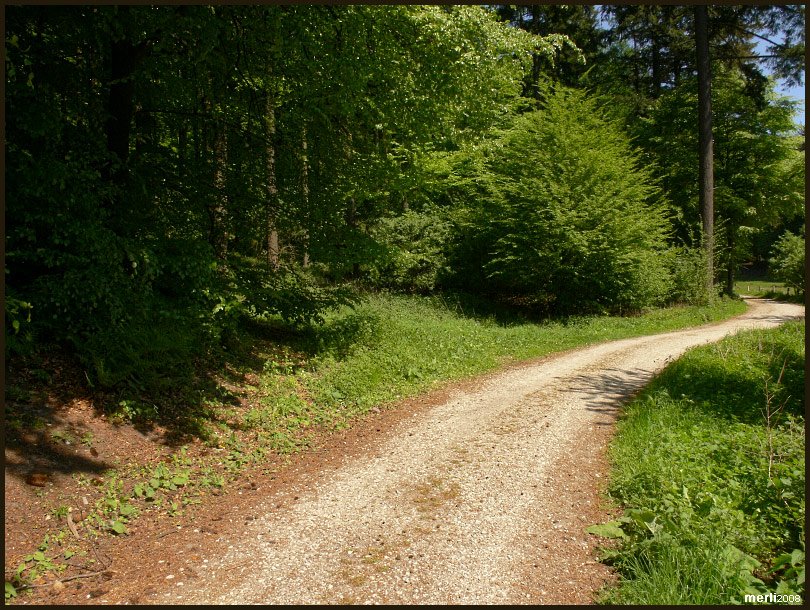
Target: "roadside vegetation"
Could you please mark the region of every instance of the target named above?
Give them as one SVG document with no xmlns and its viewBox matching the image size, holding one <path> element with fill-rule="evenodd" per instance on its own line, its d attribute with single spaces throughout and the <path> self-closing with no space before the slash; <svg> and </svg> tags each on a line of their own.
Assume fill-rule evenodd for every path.
<svg viewBox="0 0 810 610">
<path fill-rule="evenodd" d="M 226 487 L 248 468 L 261 465 L 268 456 L 288 454 L 306 447 L 318 431 L 349 427 L 352 419 L 398 398 L 414 395 L 440 383 L 468 377 L 508 363 L 601 341 L 667 331 L 727 318 L 745 310 L 743 302 L 720 298 L 713 306 L 675 306 L 630 317 L 586 316 L 536 322 L 514 310 L 470 296 L 426 297 L 376 294 L 356 306 L 330 312 L 321 324 L 294 332 L 276 320 L 239 327 L 233 352 L 223 356 L 222 368 L 230 373 L 218 398 L 211 396 L 191 409 L 195 390 L 188 389 L 182 418 L 161 420 L 176 437 L 189 439 L 156 464 L 127 464 L 94 477 L 75 474 L 76 485 L 90 501 L 76 510 L 69 499 L 54 499 L 53 516 L 58 527 L 44 538 L 6 578 L 7 600 L 45 578 L 66 579 L 65 570 L 79 559 L 90 561 L 87 570 L 104 571 L 91 557 L 97 537 L 127 535 L 132 524 L 146 511 L 175 517 L 209 493 Z M 46 427 L 26 410 L 35 388 L 13 385 L 7 388 L 6 419 L 11 447 L 17 434 Z M 111 401 L 109 413 L 114 422 L 139 425 L 160 419 L 170 406 L 142 400 Z M 94 445 L 91 434 L 80 438 L 58 428 L 49 428 L 51 442 Z M 201 437 L 204 451 L 190 442 Z"/>
<path fill-rule="evenodd" d="M 613 464 L 609 493 L 626 510 L 620 519 L 588 529 L 594 534 L 618 539 L 618 547 L 605 551 L 605 560 L 614 565 L 622 576 L 617 586 L 604 592 L 602 602 L 626 604 L 719 604 L 742 603 L 746 594 L 804 595 L 805 555 L 805 443 L 804 410 L 804 321 L 788 323 L 776 329 L 744 332 L 712 345 L 695 348 L 670 366 L 627 408 L 610 451 Z"/>
</svg>

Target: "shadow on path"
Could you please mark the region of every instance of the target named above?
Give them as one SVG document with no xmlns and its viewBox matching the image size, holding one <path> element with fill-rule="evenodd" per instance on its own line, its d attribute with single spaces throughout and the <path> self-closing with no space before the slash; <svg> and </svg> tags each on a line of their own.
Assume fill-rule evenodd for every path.
<svg viewBox="0 0 810 610">
<path fill-rule="evenodd" d="M 611 425 L 617 414 L 622 403 L 631 398 L 637 393 L 652 379 L 653 375 L 651 371 L 637 368 L 631 369 L 610 368 L 600 372 L 580 374 L 571 379 L 569 384 L 565 389 L 584 401 L 586 409 L 604 415 L 604 419 L 594 423 L 601 426 Z"/>
</svg>

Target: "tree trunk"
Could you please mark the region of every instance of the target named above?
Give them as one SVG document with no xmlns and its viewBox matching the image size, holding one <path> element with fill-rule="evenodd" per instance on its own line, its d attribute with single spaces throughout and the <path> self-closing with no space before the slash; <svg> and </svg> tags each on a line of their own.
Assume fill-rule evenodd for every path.
<svg viewBox="0 0 810 610">
<path fill-rule="evenodd" d="M 132 78 L 135 67 L 135 47 L 128 38 L 111 42 L 110 52 L 111 68 L 111 81 L 107 104 L 108 117 L 105 126 L 107 141 L 107 150 L 117 157 L 118 166 L 110 173 L 110 177 L 119 184 L 126 178 L 125 165 L 129 155 L 131 123 L 134 111 L 134 83 Z"/>
<path fill-rule="evenodd" d="M 302 128 L 301 155 L 301 178 L 302 208 L 304 220 L 303 249 L 302 266 L 305 268 L 309 267 L 310 262 L 309 251 L 309 225 L 311 217 L 309 202 L 309 169 L 307 151 L 307 135 L 306 124 Z"/>
<path fill-rule="evenodd" d="M 653 89 L 652 91 L 654 99 L 660 97 L 661 87 L 661 70 L 660 51 L 658 37 L 657 35 L 653 34 L 652 39 L 652 77 L 653 83 L 652 82 Z"/>
<path fill-rule="evenodd" d="M 132 119 L 134 114 L 134 74 L 138 65 L 145 57 L 149 48 L 145 41 L 135 45 L 130 36 L 125 34 L 120 40 L 110 40 L 110 85 L 107 100 L 107 118 L 105 124 L 105 132 L 107 143 L 107 149 L 115 158 L 104 167 L 103 174 L 105 179 L 122 186 L 126 182 L 127 176 L 126 163 L 129 155 Z M 129 7 L 123 6 L 120 9 L 120 19 L 126 32 L 129 28 Z"/>
<path fill-rule="evenodd" d="M 729 226 L 726 231 L 727 235 L 728 257 L 727 261 L 726 286 L 725 291 L 727 295 L 732 296 L 734 287 L 734 281 L 735 261 L 734 250 L 736 239 L 736 234 L 734 227 Z"/>
<path fill-rule="evenodd" d="M 711 76 L 709 56 L 708 23 L 708 10 L 706 5 L 695 6 L 695 23 L 697 54 L 698 89 L 699 171 L 699 199 L 703 228 L 704 246 L 707 264 L 705 280 L 709 296 L 713 290 L 714 207 L 713 196 L 714 185 L 713 180 L 713 149 L 711 103 Z"/>
<path fill-rule="evenodd" d="M 631 35 L 632 40 L 633 56 L 633 88 L 635 93 L 638 94 L 640 93 L 640 71 L 639 64 L 641 60 L 639 58 L 638 47 L 635 35 Z"/>
<path fill-rule="evenodd" d="M 225 126 L 219 123 L 215 129 L 213 148 L 214 156 L 214 196 L 210 210 L 211 228 L 210 241 L 217 259 L 224 261 L 227 255 L 227 241 L 228 237 L 226 227 L 227 200 L 226 183 L 227 157 L 227 135 Z"/>
<path fill-rule="evenodd" d="M 276 134 L 275 113 L 272 96 L 268 91 L 266 101 L 265 121 L 266 153 L 266 209 L 267 249 L 267 264 L 273 271 L 277 271 L 280 265 L 279 254 L 279 237 L 277 227 L 278 210 L 279 206 L 276 169 L 275 132 Z"/>
</svg>

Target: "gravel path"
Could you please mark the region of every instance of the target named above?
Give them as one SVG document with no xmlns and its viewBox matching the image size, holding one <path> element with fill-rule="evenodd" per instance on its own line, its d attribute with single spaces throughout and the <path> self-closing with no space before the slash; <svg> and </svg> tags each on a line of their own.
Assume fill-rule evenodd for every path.
<svg viewBox="0 0 810 610">
<path fill-rule="evenodd" d="M 643 387 L 658 370 L 692 346 L 712 342 L 741 329 L 772 326 L 804 315 L 804 307 L 751 299 L 748 313 L 730 321 L 694 329 L 606 343 L 565 353 L 490 376 L 474 390 L 457 390 L 447 401 L 410 418 L 365 454 L 351 459 L 337 470 L 315 474 L 281 500 L 273 495 L 263 497 L 237 542 L 233 540 L 224 556 L 207 561 L 198 579 L 184 587 L 175 582 L 160 597 L 160 603 L 281 604 L 322 603 L 488 604 L 497 603 L 590 603 L 595 590 L 610 577 L 605 567 L 593 561 L 595 541 L 583 529 L 606 515 L 599 507 L 599 489 L 607 474 L 604 453 L 620 403 Z"/>
</svg>

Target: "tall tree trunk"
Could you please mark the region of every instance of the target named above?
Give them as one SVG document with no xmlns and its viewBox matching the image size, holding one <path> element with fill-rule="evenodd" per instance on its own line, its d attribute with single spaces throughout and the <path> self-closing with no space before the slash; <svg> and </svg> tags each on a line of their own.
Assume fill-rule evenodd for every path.
<svg viewBox="0 0 810 610">
<path fill-rule="evenodd" d="M 310 243 L 309 226 L 311 219 L 311 214 L 309 202 L 309 165 L 307 149 L 307 133 L 306 124 L 302 125 L 301 156 L 301 180 L 302 208 L 304 220 L 303 250 L 302 265 L 305 268 L 309 267 L 310 262 L 309 249 Z"/>
<path fill-rule="evenodd" d="M 652 34 L 652 73 L 653 87 L 652 91 L 654 99 L 660 97 L 661 87 L 661 67 L 659 41 L 657 34 Z"/>
<path fill-rule="evenodd" d="M 107 100 L 107 118 L 105 124 L 105 132 L 107 143 L 107 150 L 116 158 L 104 168 L 104 178 L 122 186 L 127 178 L 126 163 L 129 155 L 132 119 L 134 114 L 134 73 L 147 54 L 148 46 L 145 41 L 135 45 L 127 32 L 130 28 L 129 7 L 123 5 L 120 9 L 120 21 L 126 33 L 118 40 L 110 40 L 110 85 Z"/>
<path fill-rule="evenodd" d="M 268 91 L 266 100 L 265 119 L 266 159 L 266 202 L 265 206 L 267 238 L 267 263 L 272 270 L 277 271 L 280 265 L 279 252 L 279 239 L 277 223 L 279 203 L 276 172 L 276 162 L 275 139 L 276 128 L 275 113 L 272 94 Z"/>
<path fill-rule="evenodd" d="M 713 175 L 713 148 L 711 102 L 711 76 L 709 54 L 708 19 L 708 9 L 706 5 L 695 6 L 695 23 L 697 54 L 698 89 L 699 171 L 699 199 L 703 228 L 704 246 L 707 264 L 705 280 L 708 294 L 712 295 L 713 287 L 714 209 L 713 192 L 714 188 Z"/>
<path fill-rule="evenodd" d="M 129 155 L 131 124 L 134 111 L 134 85 L 132 77 L 135 67 L 135 47 L 128 38 L 111 42 L 110 54 L 111 66 L 111 81 L 107 103 L 108 118 L 105 124 L 108 151 L 116 156 L 117 166 L 108 176 L 116 182 L 120 183 L 126 178 L 125 165 Z"/>
<path fill-rule="evenodd" d="M 211 223 L 210 241 L 217 259 L 224 261 L 227 255 L 227 243 L 228 237 L 226 227 L 227 201 L 226 182 L 227 158 L 227 134 L 225 126 L 218 122 L 215 128 L 213 147 L 214 159 L 214 197 L 209 211 Z"/>
<path fill-rule="evenodd" d="M 734 287 L 734 279 L 735 263 L 734 248 L 736 244 L 736 231 L 734 227 L 728 226 L 726 231 L 727 237 L 728 256 L 726 274 L 726 284 L 725 291 L 727 295 L 732 296 Z"/>
</svg>

